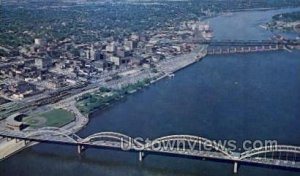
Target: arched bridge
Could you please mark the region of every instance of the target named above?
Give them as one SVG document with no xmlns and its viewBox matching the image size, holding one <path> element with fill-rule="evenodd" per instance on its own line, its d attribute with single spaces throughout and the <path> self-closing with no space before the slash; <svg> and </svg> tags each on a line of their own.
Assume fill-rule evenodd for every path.
<svg viewBox="0 0 300 176">
<path fill-rule="evenodd" d="M 145 143 L 145 146 L 144 150 L 146 151 L 163 152 L 183 154 L 187 155 L 196 156 L 202 157 L 203 156 L 224 158 L 228 159 L 232 158 L 232 153 L 223 146 L 219 144 L 214 141 L 201 137 L 189 135 L 172 135 L 170 136 L 166 136 L 155 139 L 152 141 Z"/>
<path fill-rule="evenodd" d="M 78 154 L 89 148 L 100 148 L 130 152 L 137 152 L 139 155 L 139 160 L 142 161 L 146 154 L 167 155 L 199 159 L 208 158 L 206 159 L 229 161 L 234 162 L 234 172 L 237 172 L 238 163 L 245 163 L 259 165 L 265 165 L 283 167 L 287 168 L 300 169 L 300 147 L 283 145 L 273 145 L 256 148 L 246 151 L 242 153 L 231 151 L 223 145 L 209 139 L 197 136 L 189 135 L 173 135 L 161 137 L 153 140 L 138 138 L 133 138 L 122 133 L 110 132 L 102 132 L 93 134 L 84 138 L 81 137 L 70 131 L 59 128 L 51 127 L 41 128 L 41 129 L 19 132 L 7 130 L 0 131 L 0 137 L 8 139 L 6 140 L 14 139 L 18 142 L 25 142 L 25 144 L 29 144 L 30 142 L 51 143 L 56 144 L 76 146 L 78 150 Z"/>
</svg>

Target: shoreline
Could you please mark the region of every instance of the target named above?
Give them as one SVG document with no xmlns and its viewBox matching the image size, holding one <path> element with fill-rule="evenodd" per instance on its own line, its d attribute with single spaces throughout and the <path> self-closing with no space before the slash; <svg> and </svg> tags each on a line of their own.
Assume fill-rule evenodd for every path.
<svg viewBox="0 0 300 176">
<path fill-rule="evenodd" d="M 121 95 L 123 96 L 119 99 L 112 102 L 107 106 L 99 107 L 84 115 L 85 116 L 89 119 L 94 113 L 99 112 L 108 108 L 112 107 L 113 104 L 120 102 L 126 98 L 128 96 L 136 93 L 139 92 L 147 87 L 150 87 L 151 85 L 156 83 L 162 80 L 167 78 L 172 74 L 176 73 L 187 68 L 192 65 L 198 62 L 199 62 L 207 56 L 207 54 L 206 52 L 200 56 L 198 52 L 196 51 L 191 51 L 193 52 L 189 53 L 178 56 L 169 59 L 167 60 L 174 63 L 179 62 L 174 59 L 180 59 L 187 58 L 189 54 L 190 55 L 197 54 L 197 56 L 191 57 L 192 58 L 185 61 L 187 62 L 181 64 L 170 70 L 167 71 L 169 72 L 163 72 L 165 71 L 160 72 L 162 75 L 154 79 L 153 78 L 153 77 L 148 79 L 152 79 L 148 85 L 146 85 L 139 89 L 133 90 L 135 91 L 126 95 Z M 159 67 L 158 70 L 160 70 Z M 140 81 L 142 80 L 137 80 Z"/>
<path fill-rule="evenodd" d="M 68 124 L 62 127 L 61 128 L 70 132 L 71 133 L 77 133 L 82 130 L 87 126 L 90 121 L 90 117 L 95 113 L 103 110 L 110 107 L 110 106 L 99 109 L 99 108 L 94 111 L 90 112 L 86 114 L 81 113 L 76 106 L 76 102 L 75 98 L 87 93 L 92 93 L 99 89 L 98 88 L 83 92 L 79 94 L 68 98 L 62 101 L 50 106 L 57 108 L 61 108 L 70 112 L 74 114 L 75 120 Z M 191 51 L 193 52 L 171 58 L 167 60 L 167 65 L 170 60 L 174 64 L 178 64 L 173 67 L 172 69 L 166 69 L 172 73 L 178 72 L 202 60 L 207 54 L 207 52 L 199 54 L 197 51 Z M 0 143 L 0 148 L 1 146 L 12 145 L 8 148 L 11 149 L 2 153 L 0 149 L 0 162 L 1 161 L 23 150 L 33 146 L 39 144 L 38 142 L 31 142 L 26 145 L 23 141 L 16 143 L 18 142 L 11 143 L 13 140 L 9 141 Z M 170 73 L 162 71 L 165 73 L 163 75 L 151 81 L 148 86 L 142 87 L 144 88 L 139 89 L 133 93 L 129 94 L 129 95 L 133 94 L 142 90 L 146 87 L 148 87 L 168 77 Z M 122 101 L 124 98 L 121 99 L 114 102 L 111 105 Z M 164 63 L 163 62 L 160 71 L 163 70 Z M 175 63 L 179 60 L 184 61 L 180 63 Z M 201 51 L 203 52 L 204 47 Z"/>
<path fill-rule="evenodd" d="M 84 93 L 94 92 L 99 89 L 97 88 L 95 89 L 89 90 L 61 101 L 55 104 L 51 105 L 52 107 L 61 108 L 66 110 L 75 114 L 75 121 L 72 122 L 62 127 L 64 129 L 68 130 L 73 133 L 77 133 L 81 130 L 82 130 L 87 126 L 90 121 L 90 118 L 93 114 L 94 113 L 102 111 L 113 106 L 113 104 L 121 102 L 123 98 L 102 109 L 98 109 L 87 114 L 83 114 L 77 109 L 75 105 L 76 101 L 74 99 Z M 176 63 L 180 65 L 178 65 L 173 68 L 169 69 L 160 68 L 164 73 L 163 75 L 151 81 L 150 85 L 155 83 L 168 77 L 169 74 L 178 72 L 200 61 L 206 57 L 207 53 L 201 54 L 204 54 L 198 57 L 197 56 L 197 54 L 193 56 L 197 58 L 191 58 L 189 58 L 180 63 Z M 164 63 L 165 62 L 167 66 L 169 61 L 170 61 L 174 63 L 178 62 L 178 58 L 181 59 L 189 56 L 195 54 L 195 51 L 190 52 L 192 53 L 188 53 L 168 59 L 165 61 L 162 61 L 163 63 L 159 63 L 163 67 Z M 10 153 L 10 154 L 3 158 L 4 159 L 27 148 L 35 145 L 39 143 L 30 143 L 30 144 Z M 236 11 L 231 11 L 234 12 L 240 12 L 255 11 L 259 11 L 278 10 L 274 8 L 269 8 L 267 9 L 247 9 Z M 223 16 L 227 13 L 223 14 L 219 14 L 215 16 L 211 17 L 208 17 L 203 20 L 207 20 L 218 16 Z M 69 100 L 72 99 L 71 103 L 68 103 L 64 104 L 65 101 Z M 139 92 L 138 90 L 135 92 Z M 0 159 L 1 161 L 1 157 L 0 155 Z M 0 147 L 2 144 L 1 142 Z M 280 9 L 282 8 L 277 8 Z M 145 88 L 141 89 L 142 90 Z"/>
</svg>

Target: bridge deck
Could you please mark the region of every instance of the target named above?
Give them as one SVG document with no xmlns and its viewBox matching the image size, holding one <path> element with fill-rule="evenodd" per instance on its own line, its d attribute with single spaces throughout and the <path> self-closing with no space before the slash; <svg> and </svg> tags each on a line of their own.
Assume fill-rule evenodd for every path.
<svg viewBox="0 0 300 176">
<path fill-rule="evenodd" d="M 138 150 L 138 146 L 131 146 L 126 149 L 122 148 L 127 146 L 122 146 L 121 142 L 117 141 L 108 140 L 83 142 L 85 139 L 72 140 L 67 137 L 62 135 L 46 134 L 39 136 L 31 137 L 27 137 L 26 134 L 12 131 L 5 130 L 0 132 L 0 136 L 4 138 L 18 139 L 21 141 L 33 142 L 48 143 L 64 145 L 81 146 L 88 148 L 103 148 L 107 149 L 116 150 L 135 152 L 143 152 L 151 154 L 164 155 L 170 155 L 180 157 L 185 157 L 199 159 L 205 158 L 215 160 L 220 160 L 234 162 L 245 163 L 259 165 L 264 165 L 287 168 L 300 169 L 300 161 L 293 161 L 274 159 L 259 157 L 241 159 L 237 157 L 242 155 L 239 153 L 234 153 L 231 157 L 227 156 L 222 153 L 215 151 L 187 150 L 181 150 L 177 148 L 173 149 L 165 148 L 153 149 L 155 148 L 146 148 L 142 150 Z"/>
</svg>

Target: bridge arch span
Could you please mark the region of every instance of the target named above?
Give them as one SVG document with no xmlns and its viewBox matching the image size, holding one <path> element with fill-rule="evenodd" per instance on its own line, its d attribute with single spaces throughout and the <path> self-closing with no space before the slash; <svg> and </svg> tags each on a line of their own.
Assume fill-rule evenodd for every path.
<svg viewBox="0 0 300 176">
<path fill-rule="evenodd" d="M 143 144 L 136 141 L 131 137 L 121 133 L 111 132 L 101 132 L 89 136 L 85 138 L 80 142 L 84 143 L 88 143 L 99 142 L 103 141 L 103 142 L 107 141 L 112 142 L 112 141 L 122 143 L 126 143 L 124 144 L 129 145 L 142 146 Z"/>
<path fill-rule="evenodd" d="M 192 147 L 189 145 L 196 145 L 194 144 L 202 145 L 209 148 L 221 153 L 222 154 L 226 157 L 231 158 L 233 158 L 233 156 L 231 152 L 225 147 L 224 146 L 217 143 L 216 142 L 202 137 L 190 135 L 169 135 L 171 136 L 166 136 L 158 138 L 152 141 L 150 142 L 152 143 L 146 143 L 146 149 L 150 149 L 151 148 L 156 146 L 154 145 L 166 143 L 172 144 L 172 142 L 176 142 L 180 143 L 185 142 L 183 143 L 188 143 L 188 147 Z M 166 146 L 169 147 L 175 147 L 173 146 Z"/>
<path fill-rule="evenodd" d="M 76 143 L 80 142 L 82 140 L 79 136 L 68 130 L 62 129 L 63 128 L 51 127 L 45 127 L 37 130 L 31 131 L 27 131 L 25 135 L 25 137 L 30 139 L 35 137 L 49 135 L 53 137 L 58 136 L 63 138 L 68 139 L 69 142 Z"/>
<path fill-rule="evenodd" d="M 271 146 L 266 146 L 258 148 L 252 149 L 252 150 L 241 153 L 240 159 L 243 160 L 248 158 L 252 158 L 259 155 L 263 154 L 274 153 L 278 153 L 280 152 L 285 153 L 300 154 L 300 147 L 285 145 L 273 145 Z"/>
</svg>

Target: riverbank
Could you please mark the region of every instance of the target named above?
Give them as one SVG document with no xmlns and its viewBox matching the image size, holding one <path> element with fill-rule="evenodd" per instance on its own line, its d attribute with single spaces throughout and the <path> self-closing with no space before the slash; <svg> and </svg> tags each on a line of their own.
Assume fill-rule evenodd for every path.
<svg viewBox="0 0 300 176">
<path fill-rule="evenodd" d="M 157 137 L 174 134 L 188 134 L 201 136 L 213 139 L 225 140 L 229 137 L 239 143 L 246 140 L 253 139 L 267 140 L 274 139 L 283 144 L 299 145 L 299 121 L 297 107 L 299 107 L 299 80 L 295 76 L 299 71 L 299 52 L 270 52 L 228 56 L 208 56 L 199 64 L 194 65 L 180 73 L 177 73 L 173 81 L 163 81 L 148 90 L 133 96 L 106 111 L 93 114 L 88 125 L 80 131 L 80 136 L 87 136 L 102 131 L 109 131 L 120 132 L 135 137 L 149 137 L 153 140 Z M 84 157 L 78 158 L 74 147 L 55 145 L 38 145 L 3 161 L 0 166 L 1 174 L 6 176 L 15 175 L 41 175 L 45 170 L 49 171 L 48 175 L 58 175 L 62 173 L 67 176 L 96 175 L 124 176 L 129 175 L 136 176 L 145 174 L 155 176 L 197 176 L 201 175 L 214 176 L 232 176 L 232 164 L 209 162 L 199 160 L 175 159 L 171 157 L 147 156 L 145 162 L 139 164 L 135 155 L 104 150 L 87 150 Z M 266 22 L 273 13 L 269 12 L 263 13 L 248 13 L 225 17 L 218 17 L 210 21 L 210 25 L 215 26 L 216 40 L 229 39 L 245 40 L 250 39 L 265 40 L 273 35 L 257 27 L 257 24 Z M 298 176 L 299 173 L 286 170 L 278 170 L 240 165 L 239 174 L 244 176 L 263 175 L 286 176 Z M 241 21 L 243 28 L 239 28 L 236 24 Z M 17 166 L 17 169 L 10 169 Z"/>
<path fill-rule="evenodd" d="M 261 25 L 262 28 L 272 31 L 287 32 L 295 32 L 300 33 L 300 11 L 296 11 L 296 12 L 285 13 L 279 14 L 273 16 L 271 21 L 265 24 Z"/>
<path fill-rule="evenodd" d="M 93 93 L 84 94 L 76 99 L 76 106 L 79 110 L 83 114 L 88 117 L 93 113 L 102 109 L 106 108 L 110 106 L 116 102 L 121 100 L 125 98 L 129 95 L 137 92 L 148 86 L 168 77 L 173 77 L 175 73 L 197 62 L 205 57 L 207 53 L 207 46 L 197 46 L 191 53 L 185 54 L 168 59 L 162 61 L 156 65 L 156 72 L 147 76 L 143 76 L 135 75 L 133 80 L 133 82 L 127 78 L 124 80 L 115 80 L 119 82 L 117 84 L 107 85 L 101 88 L 97 91 Z M 142 71 L 141 74 L 145 74 Z"/>
<path fill-rule="evenodd" d="M 118 83 L 108 84 L 101 88 L 97 88 L 86 91 L 74 96 L 68 98 L 64 100 L 49 106 L 54 109 L 60 108 L 72 113 L 75 118 L 72 122 L 62 127 L 64 129 L 70 133 L 76 133 L 81 130 L 87 125 L 89 121 L 89 117 L 93 112 L 98 111 L 103 108 L 107 107 L 117 101 L 119 101 L 129 95 L 137 92 L 142 89 L 151 85 L 169 76 L 169 75 L 181 70 L 197 62 L 205 57 L 207 53 L 206 50 L 207 46 L 197 46 L 195 50 L 190 53 L 178 56 L 173 58 L 167 59 L 158 64 L 156 68 L 158 73 L 150 74 L 147 73 L 145 77 L 145 72 L 141 72 L 140 74 L 133 76 L 138 79 L 131 79 L 129 82 L 127 79 L 123 80 L 116 80 Z M 26 145 L 22 142 L 3 141 L 0 146 L 0 158 L 4 159 L 16 153 L 34 145 L 39 143 L 33 142 Z M 89 104 L 85 107 L 78 108 L 78 102 L 87 99 L 83 97 L 87 97 L 91 98 L 87 101 L 95 101 L 93 107 Z M 7 148 L 5 147 L 10 146 L 8 150 L 1 151 L 1 148 Z M 93 96 L 102 97 L 98 99 L 92 98 Z M 95 106 L 98 102 L 100 106 Z M 101 94 L 98 94 L 100 90 Z M 119 95 L 115 95 L 116 92 Z"/>
<path fill-rule="evenodd" d="M 25 148 L 26 146 L 24 142 L 17 142 L 14 138 L 13 140 L 2 142 L 1 141 L 0 150 L 0 161 L 12 155 L 13 154 L 18 152 Z"/>
<path fill-rule="evenodd" d="M 5 159 L 25 149 L 26 148 L 33 146 L 39 143 L 33 142 L 29 144 L 25 144 L 25 142 L 23 141 L 18 141 L 15 139 L 13 139 L 8 141 L 2 142 L 1 141 L 0 150 L 0 162 Z"/>
<path fill-rule="evenodd" d="M 134 75 L 133 79 L 128 80 L 128 79 L 115 80 L 113 83 L 108 83 L 103 86 L 112 89 L 119 89 L 125 86 L 131 85 L 135 83 L 140 80 L 147 78 L 156 78 L 151 80 L 150 84 L 154 84 L 156 82 L 166 78 L 170 75 L 187 67 L 193 64 L 198 61 L 202 58 L 204 58 L 206 54 L 205 49 L 204 45 L 199 55 L 199 51 L 175 57 L 176 58 L 167 59 L 159 63 L 158 63 L 157 67 L 158 73 L 141 72 L 139 75 Z M 84 128 L 89 122 L 89 115 L 95 111 L 88 112 L 87 114 L 83 114 L 79 111 L 75 105 L 77 103 L 76 98 L 80 97 L 86 93 L 94 93 L 99 90 L 98 88 L 96 89 L 90 90 L 81 94 L 82 95 L 77 95 L 66 100 L 60 102 L 52 106 L 56 108 L 58 107 L 65 109 L 75 114 L 75 121 L 63 127 L 73 133 L 77 132 Z M 97 106 L 92 109 L 97 110 Z M 135 91 L 130 91 L 133 93 Z M 138 89 L 141 90 L 143 89 Z"/>
</svg>

